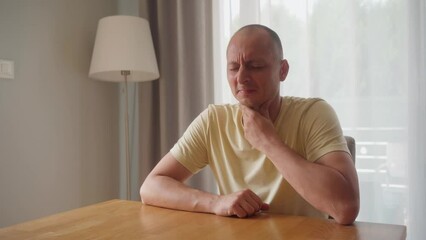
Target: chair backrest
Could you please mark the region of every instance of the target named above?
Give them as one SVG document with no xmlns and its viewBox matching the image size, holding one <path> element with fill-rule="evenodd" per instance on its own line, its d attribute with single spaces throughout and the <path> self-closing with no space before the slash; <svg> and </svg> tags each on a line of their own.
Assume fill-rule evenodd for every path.
<svg viewBox="0 0 426 240">
<path fill-rule="evenodd" d="M 352 159 L 355 164 L 356 154 L 356 146 L 355 139 L 353 137 L 349 136 L 344 136 L 346 140 L 348 148 L 352 156 Z"/>
</svg>

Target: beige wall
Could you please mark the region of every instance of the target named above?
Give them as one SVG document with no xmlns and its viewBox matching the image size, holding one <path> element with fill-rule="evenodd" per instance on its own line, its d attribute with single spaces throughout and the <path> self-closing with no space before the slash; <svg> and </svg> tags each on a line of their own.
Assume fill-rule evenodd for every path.
<svg viewBox="0 0 426 240">
<path fill-rule="evenodd" d="M 118 88 L 116 84 L 91 80 L 87 77 L 97 22 L 101 17 L 115 14 L 117 10 L 117 0 L 0 0 L 0 59 L 9 59 L 15 61 L 15 79 L 11 80 L 0 79 L 0 227 L 93 203 L 118 197 Z"/>
</svg>

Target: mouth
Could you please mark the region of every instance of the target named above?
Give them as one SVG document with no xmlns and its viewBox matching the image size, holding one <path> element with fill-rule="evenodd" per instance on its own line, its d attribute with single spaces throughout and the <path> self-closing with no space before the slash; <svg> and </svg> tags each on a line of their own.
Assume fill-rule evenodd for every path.
<svg viewBox="0 0 426 240">
<path fill-rule="evenodd" d="M 250 94 L 255 92 L 257 90 L 253 89 L 237 89 L 237 92 L 235 93 L 240 94 Z"/>
</svg>

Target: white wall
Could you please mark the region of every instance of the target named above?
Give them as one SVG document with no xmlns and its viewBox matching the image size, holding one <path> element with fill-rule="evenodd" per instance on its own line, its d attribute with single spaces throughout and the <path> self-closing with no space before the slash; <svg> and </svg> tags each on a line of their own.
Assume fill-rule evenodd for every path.
<svg viewBox="0 0 426 240">
<path fill-rule="evenodd" d="M 117 0 L 0 0 L 0 59 L 7 59 L 15 61 L 15 79 L 11 80 L 0 79 L 0 228 L 5 226 L 93 203 L 118 197 L 118 88 L 116 84 L 92 80 L 87 77 L 96 29 L 97 22 L 101 17 L 117 14 Z"/>
</svg>

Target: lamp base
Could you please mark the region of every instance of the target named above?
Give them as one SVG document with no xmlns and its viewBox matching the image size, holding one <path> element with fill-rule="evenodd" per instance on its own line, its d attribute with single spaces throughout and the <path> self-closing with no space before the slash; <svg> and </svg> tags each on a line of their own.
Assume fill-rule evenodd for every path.
<svg viewBox="0 0 426 240">
<path fill-rule="evenodd" d="M 129 70 L 122 70 L 120 75 L 124 76 L 125 82 L 125 136 L 126 156 L 126 184 L 127 192 L 126 197 L 127 195 L 127 200 L 131 200 L 130 187 L 130 159 L 129 138 L 129 121 L 128 100 L 128 85 L 127 76 L 131 74 Z"/>
</svg>

